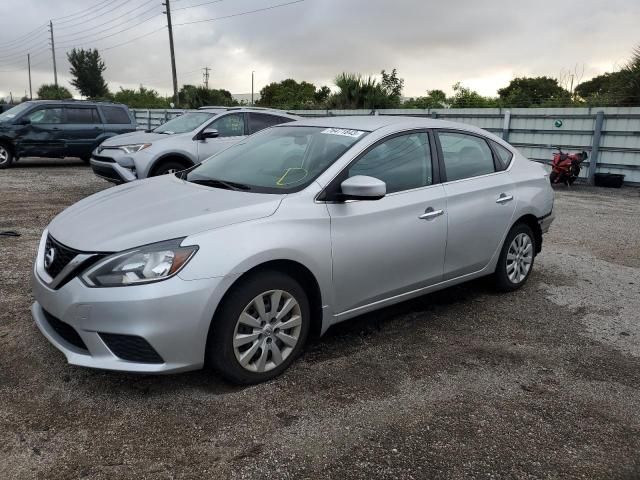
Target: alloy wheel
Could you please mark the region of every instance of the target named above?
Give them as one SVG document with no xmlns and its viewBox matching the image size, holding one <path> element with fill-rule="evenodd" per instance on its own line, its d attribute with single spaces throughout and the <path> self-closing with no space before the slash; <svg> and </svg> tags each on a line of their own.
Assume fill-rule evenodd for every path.
<svg viewBox="0 0 640 480">
<path fill-rule="evenodd" d="M 259 294 L 244 308 L 237 321 L 234 333 L 233 344 L 234 353 L 237 360 L 244 369 L 254 372 L 267 372 L 279 366 L 293 351 L 298 343 L 302 328 L 302 313 L 298 301 L 289 293 L 283 290 L 272 290 Z"/>
<path fill-rule="evenodd" d="M 510 281 L 515 284 L 521 283 L 527 276 L 531 268 L 533 257 L 533 244 L 530 237 L 525 233 L 519 233 L 513 240 L 507 253 L 506 262 L 506 269 L 507 275 Z"/>
<path fill-rule="evenodd" d="M 0 146 L 0 165 L 5 164 L 9 159 L 9 154 L 8 150 L 3 146 Z"/>
</svg>

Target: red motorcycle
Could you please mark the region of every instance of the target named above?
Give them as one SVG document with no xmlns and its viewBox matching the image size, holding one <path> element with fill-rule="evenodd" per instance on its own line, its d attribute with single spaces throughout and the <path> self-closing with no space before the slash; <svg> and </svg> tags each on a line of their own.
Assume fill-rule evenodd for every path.
<svg viewBox="0 0 640 480">
<path fill-rule="evenodd" d="M 551 166 L 552 166 L 552 170 L 550 174 L 550 181 L 552 184 L 563 183 L 568 186 L 573 184 L 580 174 L 582 162 L 588 158 L 588 153 L 584 151 L 577 153 L 564 153 L 558 146 L 558 153 L 554 154 Z"/>
</svg>

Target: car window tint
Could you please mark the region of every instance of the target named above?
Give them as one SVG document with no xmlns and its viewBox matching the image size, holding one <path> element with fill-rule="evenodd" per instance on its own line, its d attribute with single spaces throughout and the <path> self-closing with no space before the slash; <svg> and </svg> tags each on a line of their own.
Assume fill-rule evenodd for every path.
<svg viewBox="0 0 640 480">
<path fill-rule="evenodd" d="M 460 133 L 448 132 L 439 132 L 438 135 L 442 149 L 444 163 L 447 181 L 458 180 L 491 173 L 495 171 L 492 153 L 486 141 L 479 137 Z"/>
<path fill-rule="evenodd" d="M 28 115 L 27 119 L 28 118 L 32 124 L 58 124 L 62 122 L 62 108 L 57 107 L 55 108 L 45 108 L 37 110 Z"/>
<path fill-rule="evenodd" d="M 501 145 L 496 142 L 491 141 L 492 144 L 505 169 L 509 166 L 513 157 L 513 153 Z"/>
<path fill-rule="evenodd" d="M 283 123 L 287 123 L 293 120 L 288 118 L 268 114 L 258 113 L 249 113 L 250 134 L 252 134 L 269 127 Z"/>
<path fill-rule="evenodd" d="M 101 106 L 102 111 L 105 118 L 105 122 L 109 124 L 130 124 L 131 120 L 127 112 L 124 108 L 115 106 Z"/>
<path fill-rule="evenodd" d="M 240 136 L 244 135 L 244 114 L 240 113 L 226 115 L 214 121 L 209 128 L 218 130 L 219 137 L 227 137 Z"/>
<path fill-rule="evenodd" d="M 417 132 L 394 137 L 379 144 L 368 152 L 349 168 L 349 177 L 357 175 L 364 175 L 374 177 L 385 182 L 387 186 L 387 193 L 391 193 L 426 186 L 432 184 L 432 168 L 428 134 L 423 132 Z"/>
<path fill-rule="evenodd" d="M 66 114 L 66 123 L 73 124 L 91 124 L 102 123 L 99 119 L 97 110 L 94 108 L 76 108 L 69 107 L 65 108 Z"/>
</svg>

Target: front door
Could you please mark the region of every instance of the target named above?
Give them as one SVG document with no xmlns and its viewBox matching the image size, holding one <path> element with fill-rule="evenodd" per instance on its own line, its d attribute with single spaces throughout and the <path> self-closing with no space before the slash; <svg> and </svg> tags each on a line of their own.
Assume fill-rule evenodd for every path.
<svg viewBox="0 0 640 480">
<path fill-rule="evenodd" d="M 445 280 L 476 272 L 483 269 L 497 252 L 512 222 L 516 201 L 516 194 L 508 172 L 500 170 L 500 163 L 496 161 L 485 139 L 476 135 L 452 131 L 437 132 L 446 179 L 444 186 L 447 199 L 448 221 L 448 232 L 444 271 Z"/>
<path fill-rule="evenodd" d="M 206 127 L 208 129 L 214 129 L 218 130 L 219 136 L 215 138 L 202 139 L 197 141 L 198 162 L 201 162 L 211 156 L 225 149 L 243 139 L 246 136 L 245 113 L 231 113 L 220 117 Z"/>
<path fill-rule="evenodd" d="M 380 200 L 352 201 L 327 204 L 331 220 L 334 296 L 335 312 L 340 313 L 441 281 L 447 234 L 447 218 L 445 194 L 442 185 L 433 183 L 431 152 L 428 134 L 424 132 L 410 132 L 383 140 L 371 148 L 345 171 L 339 180 L 358 175 L 372 176 L 386 182 L 388 194 Z"/>
<path fill-rule="evenodd" d="M 64 155 L 65 143 L 63 137 L 62 123 L 63 115 L 62 107 L 44 106 L 25 115 L 24 119 L 30 121 L 20 129 L 16 140 L 18 155 L 21 157 L 32 156 L 55 157 L 60 157 Z"/>
</svg>

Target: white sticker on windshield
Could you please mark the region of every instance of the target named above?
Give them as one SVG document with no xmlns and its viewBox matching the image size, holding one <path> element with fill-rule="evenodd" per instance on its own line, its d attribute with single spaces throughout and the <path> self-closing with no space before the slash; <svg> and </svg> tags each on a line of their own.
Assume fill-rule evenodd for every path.
<svg viewBox="0 0 640 480">
<path fill-rule="evenodd" d="M 11 118 L 15 117 L 15 114 L 7 114 L 6 116 L 9 118 Z"/>
<path fill-rule="evenodd" d="M 335 128 L 327 128 L 321 132 L 322 134 L 337 135 L 346 136 L 354 138 L 357 138 L 366 132 L 351 129 Z"/>
</svg>

